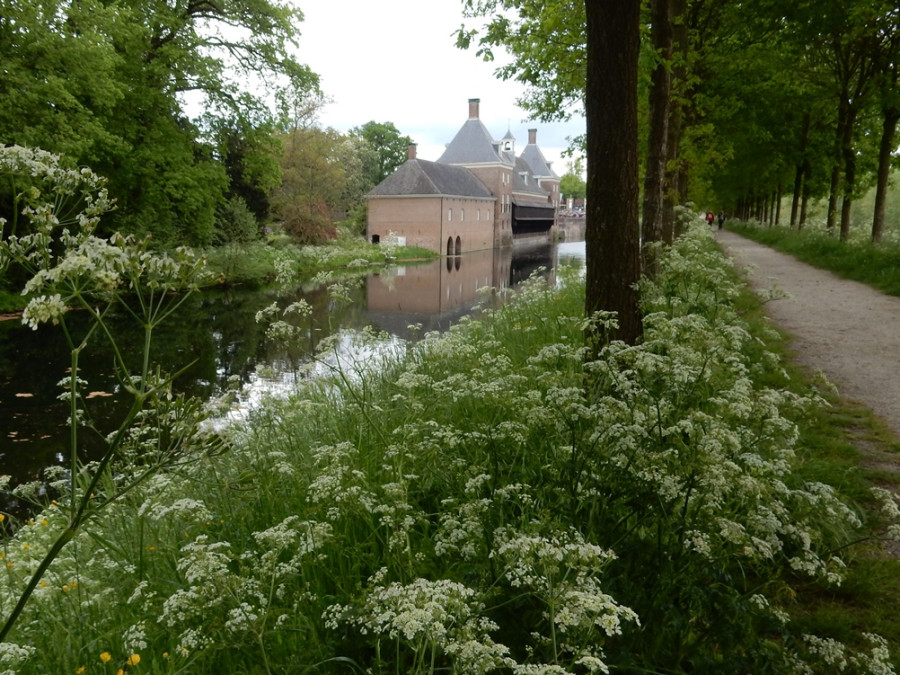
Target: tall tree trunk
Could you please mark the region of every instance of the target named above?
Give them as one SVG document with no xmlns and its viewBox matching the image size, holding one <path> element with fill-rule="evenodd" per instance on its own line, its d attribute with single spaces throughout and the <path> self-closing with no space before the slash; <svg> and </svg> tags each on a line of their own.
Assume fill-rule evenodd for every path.
<svg viewBox="0 0 900 675">
<path fill-rule="evenodd" d="M 599 311 L 616 312 L 618 320 L 618 329 L 593 336 L 602 340 L 619 339 L 633 345 L 642 337 L 642 320 L 636 283 L 640 276 L 639 216 L 638 211 L 639 189 L 637 154 L 637 87 L 641 0 L 585 0 L 587 37 L 587 81 L 585 103 L 587 137 L 586 288 L 586 315 L 590 316 Z"/>
<path fill-rule="evenodd" d="M 856 160 L 856 155 L 852 140 L 857 114 L 856 107 L 848 106 L 846 123 L 843 129 L 843 135 L 841 139 L 841 154 L 844 164 L 843 190 L 840 226 L 840 241 L 848 241 L 850 233 L 850 219 L 855 183 L 857 165 Z"/>
<path fill-rule="evenodd" d="M 830 232 L 834 227 L 837 219 L 837 208 L 838 192 L 840 187 L 841 175 L 841 170 L 839 164 L 835 163 L 832 169 L 830 184 L 826 221 L 826 226 Z"/>
<path fill-rule="evenodd" d="M 670 87 L 669 117 L 667 133 L 667 163 L 666 167 L 663 202 L 663 240 L 667 243 L 672 243 L 676 235 L 675 228 L 675 206 L 681 202 L 676 168 L 680 162 L 680 146 L 683 110 L 678 92 L 686 86 L 687 82 L 685 62 L 688 47 L 687 30 L 684 24 L 684 16 L 686 9 L 686 0 L 670 0 L 670 18 L 672 22 L 672 44 L 671 53 L 673 61 L 671 74 Z"/>
<path fill-rule="evenodd" d="M 845 83 L 842 88 L 842 93 L 838 107 L 835 142 L 835 151 L 836 155 L 833 160 L 829 194 L 828 208 L 826 220 L 826 227 L 830 230 L 835 226 L 837 219 L 837 206 L 841 185 L 841 167 L 843 156 L 846 131 L 848 125 L 849 107 L 847 88 Z"/>
<path fill-rule="evenodd" d="M 884 228 L 886 197 L 890 172 L 892 155 L 897 125 L 900 120 L 900 108 L 885 108 L 883 112 L 883 124 L 880 148 L 873 221 L 871 238 L 873 242 L 881 242 Z"/>
<path fill-rule="evenodd" d="M 792 196 L 790 219 L 790 229 L 796 228 L 799 210 L 799 206 L 804 183 L 804 178 L 803 167 L 802 162 L 796 165 L 793 191 Z"/>
<path fill-rule="evenodd" d="M 783 188 L 781 183 L 779 182 L 777 190 L 775 194 L 775 208 L 774 225 L 780 225 L 781 215 L 781 210 L 782 194 Z"/>
<path fill-rule="evenodd" d="M 794 228 L 797 223 L 798 209 L 802 193 L 805 177 L 804 166 L 806 162 L 807 147 L 811 122 L 811 114 L 807 111 L 804 115 L 801 127 L 799 155 L 796 165 L 795 177 L 792 198 L 790 221 L 790 228 Z"/>
<path fill-rule="evenodd" d="M 664 240 L 663 225 L 663 204 L 668 145 L 669 106 L 671 87 L 672 31 L 669 0 L 651 0 L 651 39 L 658 61 L 651 75 L 651 84 L 649 97 L 650 123 L 644 185 L 642 235 L 644 246 Z M 644 249 L 644 265 L 646 274 L 655 274 L 655 263 L 648 247 Z"/>
<path fill-rule="evenodd" d="M 810 199 L 810 191 L 808 178 L 804 182 L 803 194 L 802 195 L 800 213 L 798 224 L 798 230 L 802 229 L 806 222 L 808 213 L 808 207 Z M 810 168 L 807 161 L 805 168 L 804 174 L 808 177 Z"/>
</svg>

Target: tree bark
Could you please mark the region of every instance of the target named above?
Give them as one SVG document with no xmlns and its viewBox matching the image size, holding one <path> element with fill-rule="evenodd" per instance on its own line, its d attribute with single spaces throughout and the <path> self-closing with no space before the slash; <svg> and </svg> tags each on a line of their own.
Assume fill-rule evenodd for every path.
<svg viewBox="0 0 900 675">
<path fill-rule="evenodd" d="M 590 316 L 599 310 L 617 313 L 618 327 L 592 336 L 603 342 L 618 338 L 633 345 L 642 337 L 642 318 L 636 284 L 640 276 L 639 220 L 638 213 L 639 188 L 637 154 L 637 86 L 641 0 L 585 0 L 587 33 L 587 80 L 585 103 L 587 137 L 586 286 L 586 315 Z"/>
<path fill-rule="evenodd" d="M 655 267 L 652 257 L 648 252 L 647 245 L 664 240 L 663 219 L 663 205 L 668 145 L 669 107 L 671 87 L 672 30 L 670 4 L 669 0 L 651 0 L 651 40 L 658 60 L 651 76 L 651 84 L 649 96 L 650 120 L 644 187 L 642 232 L 643 236 L 645 270 L 651 274 Z"/>
<path fill-rule="evenodd" d="M 806 162 L 804 173 L 807 178 L 804 182 L 803 192 L 801 202 L 800 214 L 797 229 L 799 230 L 803 228 L 807 220 L 809 200 L 811 195 L 808 181 L 808 177 L 810 168 L 808 162 Z"/>
<path fill-rule="evenodd" d="M 796 228 L 800 202 L 804 181 L 803 167 L 802 163 L 798 163 L 795 169 L 794 187 L 793 187 L 790 218 L 790 229 Z"/>
<path fill-rule="evenodd" d="M 796 163 L 795 177 L 792 198 L 790 220 L 790 228 L 794 228 L 797 224 L 798 210 L 801 198 L 806 175 L 804 171 L 811 120 L 811 114 L 808 112 L 804 114 L 803 121 L 801 128 L 799 156 Z"/>
<path fill-rule="evenodd" d="M 672 21 L 672 53 L 673 63 L 671 77 L 671 99 L 669 103 L 669 115 L 667 139 L 667 161 L 664 190 L 663 237 L 665 242 L 672 243 L 678 234 L 675 230 L 675 205 L 682 203 L 682 192 L 679 185 L 680 169 L 680 147 L 683 113 L 679 92 L 687 86 L 687 72 L 685 64 L 689 47 L 684 15 L 686 11 L 686 0 L 670 0 L 670 17 Z"/>
<path fill-rule="evenodd" d="M 848 108 L 846 124 L 843 129 L 843 135 L 841 139 L 841 151 L 844 167 L 840 228 L 840 241 L 848 241 L 850 233 L 850 219 L 856 175 L 856 155 L 852 140 L 857 114 L 857 110 L 853 107 Z"/>
<path fill-rule="evenodd" d="M 839 164 L 836 161 L 832 169 L 829 193 L 827 216 L 826 217 L 826 226 L 828 230 L 832 230 L 835 226 L 837 211 L 837 206 L 838 192 L 840 185 L 841 172 Z"/>
<path fill-rule="evenodd" d="M 775 195 L 775 206 L 774 225 L 780 225 L 781 215 L 781 205 L 783 193 L 783 188 L 781 182 L 779 182 Z"/>
<path fill-rule="evenodd" d="M 879 155 L 879 159 L 871 240 L 876 243 L 881 242 L 884 229 L 886 199 L 891 166 L 891 162 L 897 125 L 900 120 L 900 108 L 888 108 L 883 111 L 883 124 Z"/>
</svg>

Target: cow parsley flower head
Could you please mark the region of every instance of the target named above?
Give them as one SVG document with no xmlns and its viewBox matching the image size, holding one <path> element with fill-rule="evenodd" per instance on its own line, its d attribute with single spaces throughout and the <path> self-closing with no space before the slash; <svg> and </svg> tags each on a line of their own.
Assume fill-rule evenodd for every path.
<svg viewBox="0 0 900 675">
<path fill-rule="evenodd" d="M 60 294 L 57 293 L 51 296 L 42 295 L 31 299 L 26 306 L 23 312 L 22 319 L 22 323 L 29 326 L 35 331 L 40 324 L 51 322 L 55 325 L 58 324 L 61 316 L 68 310 Z"/>
</svg>

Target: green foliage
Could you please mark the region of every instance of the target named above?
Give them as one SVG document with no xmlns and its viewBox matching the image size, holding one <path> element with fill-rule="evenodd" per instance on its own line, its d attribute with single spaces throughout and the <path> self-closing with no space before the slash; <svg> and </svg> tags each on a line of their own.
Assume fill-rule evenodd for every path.
<svg viewBox="0 0 900 675">
<path fill-rule="evenodd" d="M 794 256 L 800 260 L 821 268 L 830 270 L 843 277 L 865 283 L 888 294 L 900 296 L 900 242 L 895 231 L 881 244 L 871 244 L 865 232 L 857 231 L 857 235 L 849 241 L 842 242 L 831 232 L 822 227 L 811 226 L 798 231 L 783 227 L 770 227 L 734 221 L 727 225 L 736 232 L 771 247 Z"/>
<path fill-rule="evenodd" d="M 560 191 L 565 199 L 583 199 L 586 195 L 586 185 L 583 179 L 579 176 L 573 173 L 565 173 L 560 180 Z"/>
<path fill-rule="evenodd" d="M 780 362 L 742 320 L 734 304 L 742 299 L 736 279 L 705 228 L 699 227 L 662 256 L 658 280 L 644 285 L 647 337 L 642 345 L 608 344 L 598 360 L 588 360 L 583 338 L 587 320 L 582 315 L 584 284 L 573 271 L 561 272 L 553 285 L 534 279 L 513 301 L 449 331 L 397 349 L 377 335 L 362 336 L 364 357 L 348 361 L 341 337 L 336 337 L 289 400 L 271 401 L 229 431 L 230 451 L 152 478 L 99 513 L 97 537 L 79 536 L 69 555 L 58 559 L 13 636 L 21 670 L 71 673 L 106 652 L 119 664 L 138 652 L 142 667 L 158 672 L 281 672 L 289 670 L 390 673 L 586 673 L 613 669 L 643 672 L 892 672 L 884 640 L 845 630 L 846 647 L 836 643 L 830 625 L 796 627 L 787 613 L 809 592 L 832 592 L 855 551 L 845 546 L 865 529 L 834 489 L 806 474 L 797 421 L 822 403 L 809 391 L 791 392 Z M 61 526 L 53 505 L 10 538 L 4 561 L 16 570 L 34 565 L 30 554 Z M 286 338 L 305 335 L 308 308 L 299 304 L 260 312 L 259 318 Z M 47 644 L 47 629 L 86 625 L 92 627 Z M 0 596 L 4 607 L 19 578 L 12 573 Z M 830 658 L 840 648 L 843 667 Z"/>
<path fill-rule="evenodd" d="M 379 123 L 370 121 L 360 127 L 356 127 L 350 130 L 351 136 L 357 136 L 365 141 L 374 154 L 367 154 L 363 164 L 363 171 L 370 189 L 392 174 L 394 170 L 406 161 L 408 148 L 412 141 L 409 136 L 402 136 L 392 122 Z"/>
<path fill-rule="evenodd" d="M 500 49 L 512 55 L 512 61 L 496 70 L 497 76 L 504 80 L 513 80 L 524 83 L 529 88 L 518 103 L 536 119 L 543 121 L 563 120 L 582 112 L 586 75 L 586 26 L 583 3 L 564 0 L 537 2 L 530 0 L 464 0 L 464 18 L 484 20 L 483 25 L 474 28 L 464 25 L 457 31 L 457 46 L 466 49 L 477 46 L 476 54 L 486 61 L 494 61 L 494 51 Z"/>
<path fill-rule="evenodd" d="M 269 193 L 281 183 L 281 172 L 277 157 L 281 151 L 280 145 L 270 126 L 251 128 L 237 128 L 226 124 L 221 126 L 217 132 L 218 144 L 223 153 L 223 161 L 229 181 L 228 192 L 231 199 L 240 197 L 259 222 L 265 222 L 270 216 Z"/>
<path fill-rule="evenodd" d="M 259 224 L 255 216 L 241 197 L 233 197 L 217 210 L 216 237 L 218 244 L 235 243 L 239 244 L 253 241 L 259 239 L 260 235 Z"/>
<path fill-rule="evenodd" d="M 344 218 L 349 207 L 357 205 L 361 197 L 359 157 L 356 146 L 336 131 L 311 127 L 296 129 L 282 138 L 283 153 L 281 159 L 282 183 L 271 195 L 273 215 L 284 230 L 290 234 L 302 245 L 321 243 L 335 235 L 335 222 Z"/>
<path fill-rule="evenodd" d="M 0 113 L 0 142 L 46 148 L 110 177 L 108 188 L 119 209 L 104 221 L 104 228 L 143 235 L 152 233 L 159 244 L 207 244 L 213 236 L 215 213 L 229 185 L 221 157 L 229 157 L 235 192 L 271 187 L 271 167 L 258 153 L 263 146 L 253 130 L 272 128 L 270 101 L 247 92 L 246 82 L 265 79 L 270 94 L 285 88 L 297 93 L 318 91 L 318 78 L 293 58 L 292 52 L 302 14 L 282 0 L 263 0 L 176 4 L 159 1 L 42 0 L 30 3 L 3 2 L 0 8 L 0 96 L 5 103 Z M 224 126 L 241 130 L 246 148 L 216 148 L 206 141 Z M 201 97 L 207 113 L 203 128 L 183 114 L 185 91 Z"/>
<path fill-rule="evenodd" d="M 286 235 L 270 234 L 263 240 L 214 247 L 205 250 L 209 270 L 225 285 L 241 284 L 255 286 L 264 286 L 276 280 L 285 269 L 290 269 L 289 277 L 297 283 L 306 282 L 324 272 L 360 268 L 370 265 L 383 265 L 387 261 L 384 247 L 368 243 L 365 239 L 356 235 L 354 231 L 340 228 L 336 237 L 324 244 L 312 246 L 299 246 L 292 237 Z M 420 260 L 433 258 L 435 254 L 427 250 L 405 247 L 394 252 L 395 260 Z"/>
</svg>

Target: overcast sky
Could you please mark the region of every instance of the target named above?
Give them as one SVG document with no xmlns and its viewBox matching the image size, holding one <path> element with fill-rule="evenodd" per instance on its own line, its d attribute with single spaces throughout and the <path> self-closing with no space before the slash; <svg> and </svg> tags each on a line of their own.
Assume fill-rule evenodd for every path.
<svg viewBox="0 0 900 675">
<path fill-rule="evenodd" d="M 454 46 L 454 31 L 463 23 L 460 0 L 293 0 L 306 17 L 300 28 L 300 60 L 320 75 L 322 90 L 334 101 L 320 112 L 319 125 L 344 132 L 369 121 L 392 122 L 401 134 L 410 136 L 418 146 L 418 157 L 435 161 L 468 117 L 468 98 L 480 98 L 480 118 L 495 139 L 503 138 L 509 128 L 515 136 L 518 151 L 528 142 L 527 129 L 537 127 L 537 143 L 557 174 L 566 173 L 567 161 L 558 156 L 568 145 L 566 139 L 585 132 L 583 118 L 569 123 L 544 124 L 526 121 L 525 114 L 514 102 L 525 90 L 519 83 L 502 82 L 492 75 L 498 64 L 481 62 L 473 50 L 463 51 Z"/>
</svg>

